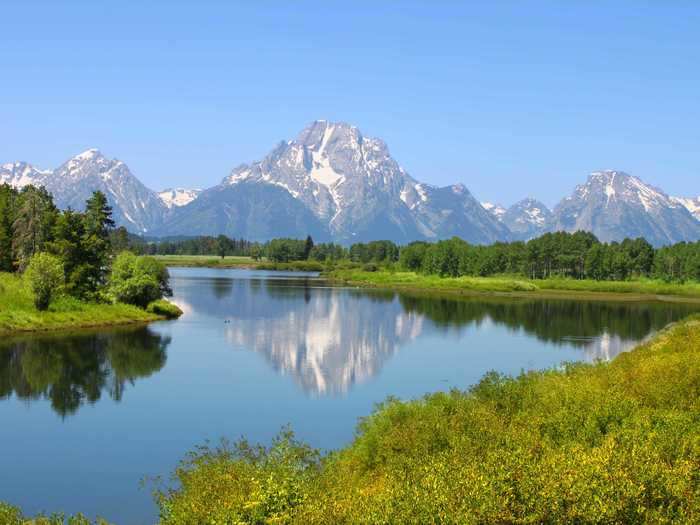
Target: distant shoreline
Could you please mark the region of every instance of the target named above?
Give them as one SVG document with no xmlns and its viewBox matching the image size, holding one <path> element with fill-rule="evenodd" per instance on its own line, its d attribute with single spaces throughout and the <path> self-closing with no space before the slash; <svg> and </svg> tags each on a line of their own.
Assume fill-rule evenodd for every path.
<svg viewBox="0 0 700 525">
<path fill-rule="evenodd" d="M 222 258 L 215 256 L 161 256 L 155 257 L 169 267 L 266 270 L 277 271 L 300 271 L 321 272 L 321 276 L 331 282 L 363 288 L 380 289 L 423 294 L 427 293 L 450 296 L 477 296 L 595 300 L 642 301 L 700 303 L 700 284 L 677 284 L 651 280 L 629 281 L 599 281 L 556 278 L 537 280 L 506 276 L 502 277 L 464 277 L 452 278 L 418 274 L 411 272 L 379 270 L 372 272 L 355 269 L 333 269 L 319 262 L 307 261 L 276 263 L 264 260 L 256 261 L 249 257 L 229 256 Z"/>
</svg>

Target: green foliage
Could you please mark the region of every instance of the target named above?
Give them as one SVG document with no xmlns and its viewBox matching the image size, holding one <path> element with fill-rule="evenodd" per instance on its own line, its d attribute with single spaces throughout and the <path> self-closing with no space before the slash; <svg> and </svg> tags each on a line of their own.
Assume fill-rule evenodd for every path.
<svg viewBox="0 0 700 525">
<path fill-rule="evenodd" d="M 26 186 L 18 194 L 12 225 L 12 250 L 16 258 L 18 268 L 23 272 L 32 256 L 43 249 L 46 242 L 50 240 L 51 230 L 57 214 L 51 195 L 43 187 L 37 188 L 30 186 Z"/>
<path fill-rule="evenodd" d="M 193 523 L 690 523 L 700 522 L 700 319 L 694 318 L 664 331 L 652 341 L 607 363 L 569 365 L 557 370 L 524 373 L 514 379 L 490 372 L 471 390 L 436 393 L 415 401 L 388 400 L 360 423 L 352 445 L 318 460 L 296 441 L 279 452 L 278 443 L 249 455 L 228 449 L 200 449 L 175 472 L 177 488 L 157 493 L 162 525 Z"/>
<path fill-rule="evenodd" d="M 35 307 L 41 311 L 47 310 L 52 299 L 61 289 L 64 282 L 64 269 L 61 260 L 57 257 L 47 253 L 40 252 L 33 255 L 30 260 L 26 270 L 24 276 L 33 294 Z"/>
<path fill-rule="evenodd" d="M 151 302 L 147 307 L 147 311 L 161 316 L 167 319 L 175 319 L 181 316 L 183 312 L 177 305 L 165 300 L 162 299 Z"/>
<path fill-rule="evenodd" d="M 67 517 L 61 513 L 56 513 L 49 515 L 41 514 L 32 518 L 25 517 L 18 508 L 2 502 L 0 502 L 0 524 L 5 525 L 100 525 L 110 525 L 104 520 L 99 518 L 94 521 L 87 518 L 80 513 L 74 516 Z"/>
<path fill-rule="evenodd" d="M 0 335 L 9 332 L 37 331 L 95 326 L 104 326 L 124 323 L 153 321 L 160 317 L 134 306 L 123 304 L 102 304 L 80 300 L 65 294 L 52 298 L 49 309 L 45 311 L 38 311 L 35 306 L 32 293 L 22 277 L 14 274 L 0 273 Z"/>
<path fill-rule="evenodd" d="M 109 292 L 116 301 L 134 305 L 145 308 L 153 301 L 160 299 L 164 296 L 171 296 L 172 292 L 169 287 L 169 276 L 167 268 L 160 262 L 151 256 L 138 256 L 130 252 L 122 252 L 115 258 L 109 280 Z"/>
<path fill-rule="evenodd" d="M 159 505 L 162 525 L 182 525 L 196 523 L 287 523 L 296 509 L 305 503 L 308 493 L 308 484 L 320 472 L 319 453 L 295 439 L 293 433 L 287 430 L 280 433 L 269 448 L 251 445 L 244 440 L 234 444 L 223 442 L 221 446 L 214 448 L 204 446 L 195 451 L 177 468 L 174 477 L 181 489 L 177 490 L 159 490 L 155 495 Z M 179 497 L 182 492 L 188 494 L 187 498 Z"/>
</svg>

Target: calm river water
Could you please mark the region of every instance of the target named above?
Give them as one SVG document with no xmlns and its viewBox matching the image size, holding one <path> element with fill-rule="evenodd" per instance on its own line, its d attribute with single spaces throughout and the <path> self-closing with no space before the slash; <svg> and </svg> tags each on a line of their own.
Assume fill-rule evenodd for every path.
<svg viewBox="0 0 700 525">
<path fill-rule="evenodd" d="M 0 340 L 0 499 L 22 507 L 26 513 L 55 510 L 100 515 L 117 524 L 154 523 L 156 516 L 149 485 L 139 486 L 144 477 L 169 474 L 186 452 L 207 440 L 242 437 L 266 443 L 287 423 L 301 439 L 326 450 L 350 442 L 358 417 L 368 414 L 376 403 L 391 395 L 411 399 L 432 391 L 469 387 L 490 369 L 515 375 L 522 370 L 552 367 L 564 361 L 611 359 L 662 327 L 698 309 L 689 305 L 477 298 L 452 300 L 328 286 L 320 279 L 304 274 L 237 270 L 171 269 L 174 299 L 186 313 L 180 320 L 136 328 L 13 338 Z"/>
</svg>

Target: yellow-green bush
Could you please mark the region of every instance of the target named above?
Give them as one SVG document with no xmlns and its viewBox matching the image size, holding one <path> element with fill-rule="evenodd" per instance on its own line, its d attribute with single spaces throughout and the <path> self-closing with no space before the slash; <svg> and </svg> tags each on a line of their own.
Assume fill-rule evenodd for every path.
<svg viewBox="0 0 700 525">
<path fill-rule="evenodd" d="M 700 523 L 700 322 L 697 318 L 675 325 L 646 344 L 608 364 L 568 365 L 559 370 L 530 372 L 513 379 L 492 373 L 467 392 L 437 393 L 409 403 L 390 399 L 359 424 L 357 437 L 351 445 L 318 461 L 313 452 L 285 434 L 268 449 L 243 447 L 196 451 L 176 472 L 179 488 L 159 495 L 163 524 L 239 523 Z"/>
<path fill-rule="evenodd" d="M 179 317 L 183 314 L 183 311 L 175 304 L 163 299 L 162 299 L 151 302 L 146 309 L 149 313 L 152 313 L 162 316 L 168 319 L 175 319 Z"/>
</svg>

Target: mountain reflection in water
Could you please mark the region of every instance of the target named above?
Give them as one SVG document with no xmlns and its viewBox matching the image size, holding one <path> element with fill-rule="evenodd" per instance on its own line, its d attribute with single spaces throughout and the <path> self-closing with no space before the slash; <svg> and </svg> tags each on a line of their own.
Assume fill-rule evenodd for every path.
<svg viewBox="0 0 700 525">
<path fill-rule="evenodd" d="M 185 311 L 225 318 L 225 339 L 235 347 L 254 351 L 262 355 L 275 370 L 290 376 L 309 394 L 322 395 L 342 393 L 378 374 L 387 360 L 403 346 L 423 336 L 438 334 L 459 339 L 468 348 L 470 328 L 492 324 L 504 327 L 516 334 L 524 334 L 551 345 L 573 347 L 580 351 L 582 361 L 607 360 L 633 347 L 653 332 L 697 310 L 692 305 L 652 303 L 493 298 L 482 297 L 460 298 L 441 298 L 327 286 L 319 279 L 295 276 L 276 277 L 242 279 L 213 277 L 175 281 L 176 300 Z M 463 359 L 470 359 L 466 351 Z"/>
</svg>

